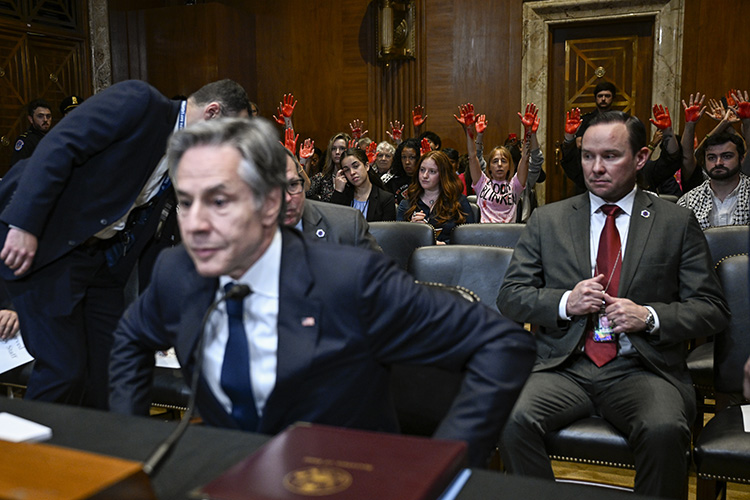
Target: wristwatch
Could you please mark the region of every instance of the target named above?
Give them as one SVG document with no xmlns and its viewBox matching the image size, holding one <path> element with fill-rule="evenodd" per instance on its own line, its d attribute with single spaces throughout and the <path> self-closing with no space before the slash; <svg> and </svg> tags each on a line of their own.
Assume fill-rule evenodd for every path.
<svg viewBox="0 0 750 500">
<path fill-rule="evenodd" d="M 656 325 L 655 324 L 655 319 L 653 314 L 650 309 L 649 311 L 648 309 L 648 314 L 646 318 L 645 317 L 646 329 L 646 333 L 651 334 L 654 330 Z"/>
</svg>

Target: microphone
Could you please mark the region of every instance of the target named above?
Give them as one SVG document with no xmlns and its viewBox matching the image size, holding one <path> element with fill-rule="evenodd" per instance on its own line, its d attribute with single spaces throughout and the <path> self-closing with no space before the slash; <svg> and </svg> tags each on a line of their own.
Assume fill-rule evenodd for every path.
<svg viewBox="0 0 750 500">
<path fill-rule="evenodd" d="M 198 341 L 195 353 L 195 362 L 191 380 L 188 407 L 174 431 L 157 447 L 144 463 L 142 469 L 148 476 L 153 477 L 158 471 L 162 463 L 169 455 L 188 427 L 195 405 L 198 382 L 202 368 L 206 324 L 211 313 L 225 300 L 231 300 L 242 299 L 251 293 L 250 286 L 243 284 L 236 284 L 210 305 L 203 317 Z"/>
</svg>

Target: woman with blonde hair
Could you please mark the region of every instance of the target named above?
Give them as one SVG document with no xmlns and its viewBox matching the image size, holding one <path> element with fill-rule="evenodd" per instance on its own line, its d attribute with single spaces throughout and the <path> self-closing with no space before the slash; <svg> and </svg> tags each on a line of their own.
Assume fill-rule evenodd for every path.
<svg viewBox="0 0 750 500">
<path fill-rule="evenodd" d="M 341 158 L 343 154 L 348 148 L 351 138 L 347 133 L 340 132 L 332 137 L 329 142 L 323 162 L 323 166 L 322 171 L 312 176 L 310 189 L 306 192 L 306 197 L 312 199 L 321 201 L 330 202 L 334 189 L 334 178 L 340 167 Z"/>
</svg>

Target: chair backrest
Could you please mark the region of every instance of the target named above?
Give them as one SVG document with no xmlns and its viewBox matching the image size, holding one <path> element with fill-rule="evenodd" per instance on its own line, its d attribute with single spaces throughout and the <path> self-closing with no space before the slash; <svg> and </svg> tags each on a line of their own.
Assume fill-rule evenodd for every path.
<svg viewBox="0 0 750 500">
<path fill-rule="evenodd" d="M 469 202 L 470 207 L 472 211 L 473 216 L 476 223 L 479 223 L 481 219 L 480 218 L 480 209 L 478 204 L 473 202 Z"/>
<path fill-rule="evenodd" d="M 678 196 L 664 193 L 659 193 L 659 197 L 667 201 L 672 201 L 670 202 L 676 203 L 678 200 Z"/>
<path fill-rule="evenodd" d="M 457 226 L 452 234 L 451 239 L 451 244 L 468 245 L 480 245 L 502 247 L 514 248 L 521 234 L 525 227 L 525 224 L 515 223 L 485 223 L 481 224 L 468 224 Z"/>
<path fill-rule="evenodd" d="M 385 254 L 393 258 L 402 269 L 407 270 L 409 259 L 416 248 L 424 246 L 435 246 L 435 239 L 434 228 L 427 224 L 420 224 L 398 221 L 369 222 L 369 231 L 375 238 Z"/>
<path fill-rule="evenodd" d="M 711 227 L 704 230 L 704 235 L 708 243 L 710 251 L 715 266 L 726 257 L 747 252 L 750 235 L 750 226 L 744 225 L 730 226 Z"/>
<path fill-rule="evenodd" d="M 731 313 L 730 325 L 722 334 L 716 335 L 714 351 L 714 379 L 716 391 L 724 393 L 742 393 L 743 367 L 750 354 L 750 293 L 748 289 L 748 254 L 730 256 L 719 264 L 717 270 Z"/>
<path fill-rule="evenodd" d="M 508 267 L 513 250 L 508 248 L 460 245 L 449 245 L 445 246 L 421 247 L 414 251 L 410 260 L 408 270 L 417 280 L 425 282 L 434 282 L 464 287 L 474 292 L 488 306 L 497 309 L 496 301 L 498 293 Z"/>
</svg>

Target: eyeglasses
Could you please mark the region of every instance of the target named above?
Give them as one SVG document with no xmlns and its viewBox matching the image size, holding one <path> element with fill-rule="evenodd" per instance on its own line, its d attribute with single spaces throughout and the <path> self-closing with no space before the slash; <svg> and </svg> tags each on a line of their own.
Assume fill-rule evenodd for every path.
<svg viewBox="0 0 750 500">
<path fill-rule="evenodd" d="M 291 195 L 294 195 L 302 193 L 304 189 L 304 182 L 301 178 L 287 183 L 286 192 Z"/>
</svg>

